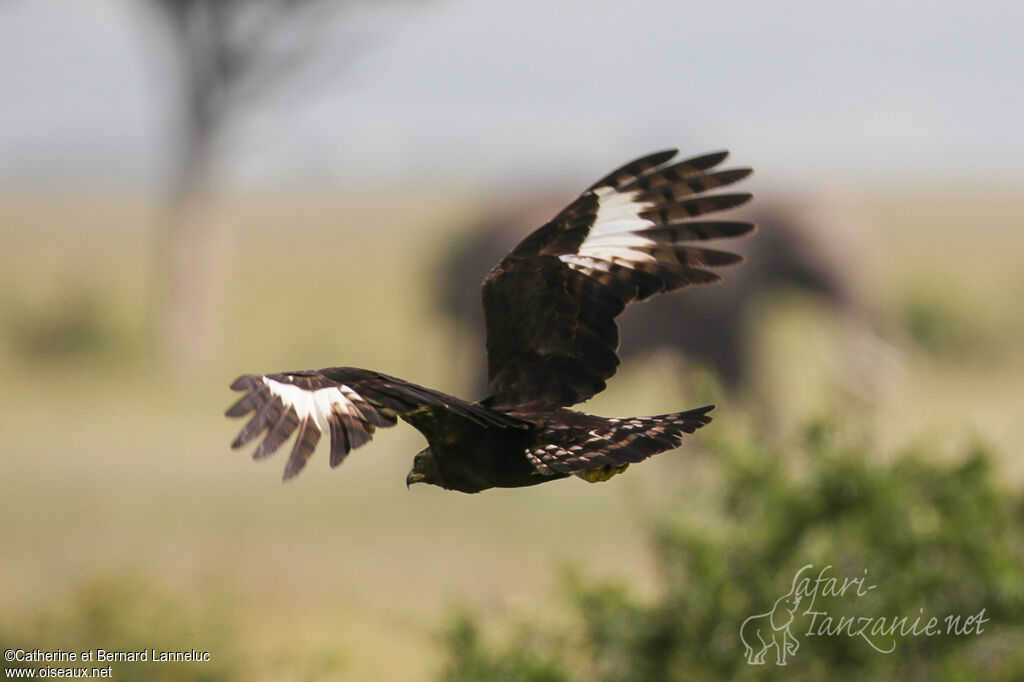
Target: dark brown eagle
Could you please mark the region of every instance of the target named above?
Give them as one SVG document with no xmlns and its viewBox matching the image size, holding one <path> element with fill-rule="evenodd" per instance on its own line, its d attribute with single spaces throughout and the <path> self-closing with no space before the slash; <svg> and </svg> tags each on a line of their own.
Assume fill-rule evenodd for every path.
<svg viewBox="0 0 1024 682">
<path fill-rule="evenodd" d="M 596 182 L 549 222 L 528 236 L 490 272 L 483 284 L 489 374 L 488 397 L 474 403 L 371 370 L 342 367 L 239 377 L 230 387 L 246 394 L 225 413 L 236 418 L 255 412 L 231 445 L 235 449 L 263 436 L 253 455 L 256 460 L 271 455 L 295 432 L 296 436 L 283 476 L 286 481 L 300 472 L 325 432 L 330 434 L 330 466 L 338 466 L 351 450 L 369 442 L 376 427 L 393 426 L 400 417 L 425 435 L 429 446 L 416 455 L 406 483 L 426 482 L 451 490 L 473 493 L 494 487 L 525 487 L 573 474 L 592 482 L 606 480 L 635 462 L 677 447 L 682 437 L 709 423 L 711 406 L 658 416 L 610 419 L 566 409 L 601 392 L 617 367 L 618 330 L 614 319 L 631 303 L 691 285 L 717 282 L 722 278 L 706 268 L 739 263 L 741 256 L 692 244 L 750 233 L 755 227 L 749 222 L 703 219 L 705 215 L 746 204 L 750 193 L 705 193 L 748 177 L 750 168 L 714 170 L 729 154 L 723 151 L 671 163 L 678 151 L 667 150 L 636 159 Z"/>
</svg>

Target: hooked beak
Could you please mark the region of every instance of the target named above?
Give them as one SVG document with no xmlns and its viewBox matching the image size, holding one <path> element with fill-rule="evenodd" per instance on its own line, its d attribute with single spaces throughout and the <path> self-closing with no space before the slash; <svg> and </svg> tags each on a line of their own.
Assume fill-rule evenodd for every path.
<svg viewBox="0 0 1024 682">
<path fill-rule="evenodd" d="M 426 475 L 415 471 L 410 471 L 406 478 L 406 484 L 408 488 L 413 484 L 422 482 L 426 480 Z"/>
</svg>

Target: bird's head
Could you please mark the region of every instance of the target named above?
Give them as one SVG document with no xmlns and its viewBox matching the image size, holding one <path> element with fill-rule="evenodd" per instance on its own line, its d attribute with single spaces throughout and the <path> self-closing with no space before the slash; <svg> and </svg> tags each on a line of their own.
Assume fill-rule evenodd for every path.
<svg viewBox="0 0 1024 682">
<path fill-rule="evenodd" d="M 412 468 L 407 475 L 406 480 L 407 488 L 415 483 L 427 483 L 443 487 L 441 479 L 433 453 L 428 446 L 415 455 Z"/>
</svg>

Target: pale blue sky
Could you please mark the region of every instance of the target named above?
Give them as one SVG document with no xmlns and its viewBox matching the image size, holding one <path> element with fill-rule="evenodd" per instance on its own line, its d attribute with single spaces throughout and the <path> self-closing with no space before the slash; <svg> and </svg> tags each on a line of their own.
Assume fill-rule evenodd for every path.
<svg viewBox="0 0 1024 682">
<path fill-rule="evenodd" d="M 1024 3 L 885 0 L 843 2 L 719 0 L 696 3 L 662 0 L 618 2 L 571 0 L 438 0 L 368 24 L 385 39 L 344 69 L 335 67 L 330 38 L 313 76 L 236 122 L 226 152 L 236 177 L 262 177 L 374 166 L 407 175 L 428 170 L 487 174 L 559 160 L 614 159 L 676 144 L 691 152 L 729 146 L 741 161 L 772 167 L 838 168 L 862 176 L 900 169 L 965 173 L 1024 168 Z M 4 0 L 0 2 L 0 179 L 127 172 L 153 178 L 168 153 L 167 91 L 154 46 L 159 36 L 139 0 Z"/>
</svg>

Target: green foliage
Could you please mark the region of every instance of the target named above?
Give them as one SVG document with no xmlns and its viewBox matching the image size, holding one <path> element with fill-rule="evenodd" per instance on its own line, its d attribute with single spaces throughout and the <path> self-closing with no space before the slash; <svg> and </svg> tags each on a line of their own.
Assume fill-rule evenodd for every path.
<svg viewBox="0 0 1024 682">
<path fill-rule="evenodd" d="M 467 613 L 459 613 L 452 618 L 444 636 L 445 643 L 458 665 L 450 666 L 442 675 L 443 682 L 503 682 L 507 680 L 519 680 L 523 682 L 567 682 L 572 679 L 563 669 L 559 637 L 542 638 L 526 629 L 520 629 L 510 638 L 508 647 L 502 650 L 492 650 L 482 644 L 482 633 L 472 616 Z"/>
<path fill-rule="evenodd" d="M 834 426 L 817 422 L 793 444 L 770 451 L 743 438 L 716 442 L 702 472 L 689 480 L 684 493 L 650 521 L 651 542 L 657 565 L 657 589 L 653 595 L 639 595 L 625 583 L 596 583 L 577 576 L 566 580 L 568 626 L 524 629 L 507 637 L 484 640 L 477 619 L 463 613 L 446 632 L 448 661 L 441 678 L 448 681 L 473 679 L 647 682 L 698 679 L 852 679 L 1024 680 L 1024 496 L 1002 489 L 989 452 L 977 445 L 965 448 L 953 464 L 937 464 L 917 449 L 881 461 L 864 438 L 842 437 Z M 744 619 L 767 611 L 792 588 L 795 575 L 808 563 L 807 577 L 863 578 L 863 587 L 830 597 L 821 587 L 815 599 L 796 610 L 791 629 L 800 646 L 785 667 L 775 665 L 776 648 L 769 649 L 764 666 L 748 664 L 739 634 Z M 930 617 L 977 615 L 984 608 L 981 634 L 870 637 L 883 654 L 859 636 L 807 633 L 820 628 L 826 616 L 806 611 L 887 621 L 906 616 L 908 629 L 919 616 L 922 630 Z"/>
</svg>

